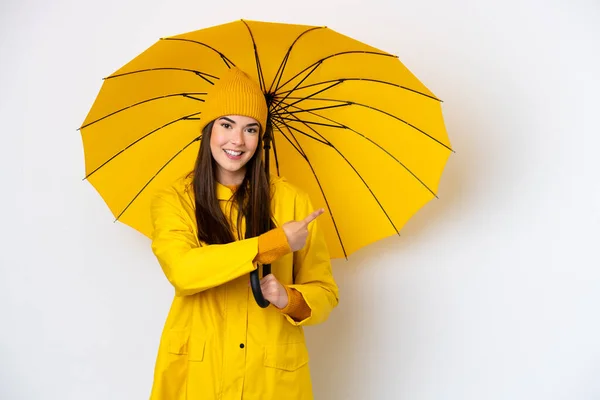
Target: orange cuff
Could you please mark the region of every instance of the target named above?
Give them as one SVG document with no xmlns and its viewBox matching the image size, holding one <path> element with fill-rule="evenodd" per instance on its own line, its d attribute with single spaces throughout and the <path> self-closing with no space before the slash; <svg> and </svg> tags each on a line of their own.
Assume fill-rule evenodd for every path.
<svg viewBox="0 0 600 400">
<path fill-rule="evenodd" d="M 292 318 L 297 321 L 301 321 L 311 316 L 311 310 L 305 300 L 301 293 L 295 289 L 291 288 L 287 286 L 284 286 L 288 296 L 288 305 L 283 309 L 281 309 L 281 312 L 288 315 Z"/>
<path fill-rule="evenodd" d="M 255 258 L 256 261 L 262 264 L 270 264 L 285 255 L 291 252 L 291 249 L 288 243 L 284 230 L 280 226 L 280 228 L 273 229 L 259 236 L 258 243 L 258 254 Z"/>
</svg>

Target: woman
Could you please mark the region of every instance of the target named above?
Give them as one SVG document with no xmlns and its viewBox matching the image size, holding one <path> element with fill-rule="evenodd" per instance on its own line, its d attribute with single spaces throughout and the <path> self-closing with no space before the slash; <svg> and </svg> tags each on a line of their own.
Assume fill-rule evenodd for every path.
<svg viewBox="0 0 600 400">
<path fill-rule="evenodd" d="M 263 167 L 261 143 L 267 120 L 267 105 L 261 89 L 243 72 L 234 67 L 217 82 L 207 101 L 201 118 L 208 123 L 202 129 L 203 135 L 194 171 L 155 195 L 152 205 L 153 234 L 152 248 L 166 276 L 175 289 L 175 295 L 161 338 L 155 369 L 151 400 L 199 399 L 246 400 L 292 399 L 304 400 L 313 398 L 303 326 L 324 322 L 338 302 L 338 289 L 332 275 L 329 255 L 317 218 L 324 210 L 314 211 L 308 196 L 280 177 L 271 177 L 269 186 Z M 256 305 L 249 286 L 249 273 L 265 263 L 271 263 L 273 273 L 261 279 L 263 297 L 272 304 L 264 309 Z"/>
</svg>

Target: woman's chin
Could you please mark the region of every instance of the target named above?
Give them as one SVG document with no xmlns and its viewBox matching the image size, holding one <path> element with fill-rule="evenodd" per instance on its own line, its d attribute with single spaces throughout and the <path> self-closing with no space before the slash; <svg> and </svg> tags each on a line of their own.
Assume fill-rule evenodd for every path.
<svg viewBox="0 0 600 400">
<path fill-rule="evenodd" d="M 225 160 L 218 163 L 220 168 L 219 169 L 224 173 L 233 175 L 245 172 L 245 167 L 246 163 L 244 160 L 236 161 L 229 160 Z"/>
</svg>

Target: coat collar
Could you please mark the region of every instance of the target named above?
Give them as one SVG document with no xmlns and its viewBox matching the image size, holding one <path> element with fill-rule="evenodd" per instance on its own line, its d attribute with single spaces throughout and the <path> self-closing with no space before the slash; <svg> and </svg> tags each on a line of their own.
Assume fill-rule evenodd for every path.
<svg viewBox="0 0 600 400">
<path fill-rule="evenodd" d="M 190 198 L 190 201 L 193 205 L 193 197 L 194 193 L 193 188 L 193 176 L 189 173 L 183 177 L 180 181 L 182 185 L 183 190 L 187 193 Z M 216 182 L 216 195 L 219 200 L 223 200 L 228 201 L 233 195 L 233 191 L 226 186 Z"/>
<path fill-rule="evenodd" d="M 216 195 L 218 199 L 226 201 L 231 199 L 233 195 L 233 191 L 228 187 L 217 182 L 216 185 Z M 192 179 L 191 172 L 182 179 L 183 183 L 184 191 L 186 191 L 190 197 L 190 202 L 193 196 Z M 285 179 L 276 175 L 272 174 L 270 175 L 271 187 L 278 181 L 285 181 Z"/>
<path fill-rule="evenodd" d="M 233 191 L 228 187 L 222 184 L 217 182 L 216 185 L 216 195 L 219 200 L 226 200 L 224 201 L 230 200 L 233 195 Z"/>
</svg>

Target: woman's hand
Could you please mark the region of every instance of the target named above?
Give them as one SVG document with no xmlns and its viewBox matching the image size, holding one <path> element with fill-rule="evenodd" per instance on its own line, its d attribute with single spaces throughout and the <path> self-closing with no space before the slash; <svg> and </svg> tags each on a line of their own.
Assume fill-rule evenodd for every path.
<svg viewBox="0 0 600 400">
<path fill-rule="evenodd" d="M 287 306 L 289 301 L 286 289 L 275 277 L 273 274 L 269 274 L 261 279 L 260 284 L 263 297 L 276 307 L 282 309 Z"/>
<path fill-rule="evenodd" d="M 290 247 L 293 252 L 297 251 L 303 248 L 306 242 L 308 234 L 308 225 L 319 216 L 324 213 L 324 209 L 320 209 L 315 211 L 308 216 L 303 220 L 299 221 L 291 221 L 284 224 L 282 226 L 287 238 Z"/>
<path fill-rule="evenodd" d="M 319 209 L 310 214 L 304 219 L 300 221 L 291 221 L 284 224 L 282 226 L 290 247 L 293 252 L 297 251 L 303 248 L 306 242 L 308 235 L 308 225 L 319 216 L 324 213 L 324 209 Z M 286 289 L 271 273 L 260 280 L 263 297 L 276 307 L 282 309 L 288 305 L 289 301 Z"/>
</svg>

